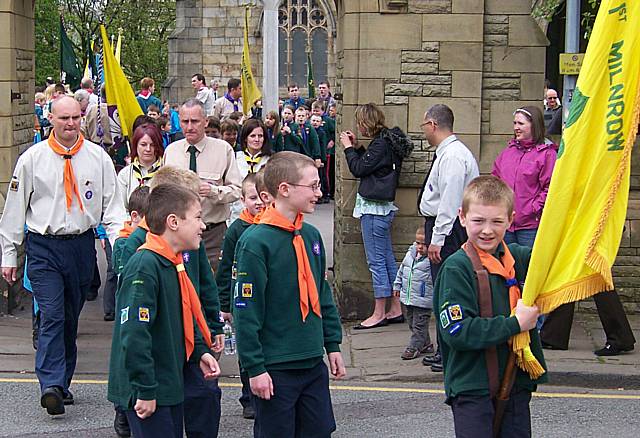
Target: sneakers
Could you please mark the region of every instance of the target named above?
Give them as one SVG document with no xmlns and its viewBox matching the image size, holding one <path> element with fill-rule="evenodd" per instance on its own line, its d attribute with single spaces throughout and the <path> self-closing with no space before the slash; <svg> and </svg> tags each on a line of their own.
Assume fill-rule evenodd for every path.
<svg viewBox="0 0 640 438">
<path fill-rule="evenodd" d="M 434 364 L 435 363 L 440 363 L 442 362 L 440 354 L 436 353 L 436 354 L 429 356 L 425 356 L 422 361 L 423 366 L 430 366 Z"/>
<path fill-rule="evenodd" d="M 435 351 L 433 344 L 430 344 L 426 346 L 419 352 L 422 354 L 433 355 Z"/>
<path fill-rule="evenodd" d="M 612 345 L 608 343 L 601 349 L 594 351 L 595 356 L 616 356 L 628 352 L 633 351 L 634 347 L 633 346 L 625 348 L 619 348 Z"/>
<path fill-rule="evenodd" d="M 401 356 L 401 359 L 406 360 L 410 360 L 418 358 L 420 354 L 420 350 L 413 348 L 409 347 L 404 350 L 404 351 Z"/>
<path fill-rule="evenodd" d="M 442 362 L 436 362 L 432 364 L 430 368 L 432 372 L 443 372 L 443 366 Z"/>
</svg>

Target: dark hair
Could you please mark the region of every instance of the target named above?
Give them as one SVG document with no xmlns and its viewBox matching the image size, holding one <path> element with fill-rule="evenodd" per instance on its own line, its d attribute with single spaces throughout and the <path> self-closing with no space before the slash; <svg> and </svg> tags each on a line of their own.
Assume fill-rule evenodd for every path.
<svg viewBox="0 0 640 438">
<path fill-rule="evenodd" d="M 240 79 L 234 78 L 229 79 L 227 86 L 228 90 L 234 89 L 240 86 L 241 84 L 241 83 Z"/>
<path fill-rule="evenodd" d="M 321 81 L 317 84 L 319 85 L 317 86 L 325 84 L 326 86 L 327 84 L 327 88 L 330 88 L 330 85 L 328 81 Z"/>
<path fill-rule="evenodd" d="M 161 115 L 156 120 L 156 122 L 159 128 L 162 130 L 162 129 L 170 120 L 167 116 Z"/>
<path fill-rule="evenodd" d="M 157 159 L 163 156 L 164 151 L 161 131 L 154 119 L 154 123 L 150 124 L 145 124 L 137 127 L 134 132 L 131 142 L 131 146 L 130 156 L 132 161 L 138 157 L 137 148 L 138 143 L 146 134 L 150 137 L 154 147 L 154 153 Z"/>
<path fill-rule="evenodd" d="M 324 113 L 325 109 L 325 101 L 319 100 L 315 100 L 312 104 L 311 108 L 314 109 L 319 109 L 323 111 Z"/>
<path fill-rule="evenodd" d="M 152 104 L 147 107 L 147 114 L 149 111 L 153 111 L 157 113 L 160 113 L 160 107 L 159 109 L 157 105 Z"/>
<path fill-rule="evenodd" d="M 239 124 L 235 121 L 232 119 L 228 119 L 228 118 L 221 124 L 220 129 L 221 134 L 226 132 L 230 132 L 234 131 L 237 133 L 239 130 Z"/>
<path fill-rule="evenodd" d="M 265 167 L 264 176 L 264 184 L 271 195 L 275 198 L 278 194 L 278 189 L 281 183 L 285 182 L 291 184 L 295 184 L 299 182 L 301 178 L 301 170 L 308 166 L 315 167 L 315 163 L 313 159 L 305 155 L 296 152 L 288 151 L 284 151 L 275 154 L 269 159 L 268 163 Z"/>
<path fill-rule="evenodd" d="M 244 114 L 240 111 L 233 111 L 233 112 L 229 114 L 227 118 L 235 121 L 239 123 L 239 122 L 242 118 Z"/>
<path fill-rule="evenodd" d="M 273 110 L 271 111 L 270 111 L 266 114 L 265 119 L 268 118 L 266 117 L 271 118 L 275 120 L 274 128 L 274 134 L 277 135 L 277 131 L 279 132 L 281 120 L 280 116 L 278 112 L 278 111 Z"/>
<path fill-rule="evenodd" d="M 200 201 L 198 195 L 189 189 L 173 184 L 161 184 L 153 188 L 148 198 L 148 210 L 145 218 L 150 231 L 157 235 L 162 235 L 166 230 L 166 220 L 169 215 L 174 214 L 185 220 L 185 213 L 193 204 Z"/>
<path fill-rule="evenodd" d="M 220 131 L 221 126 L 219 118 L 215 116 L 210 116 L 208 117 L 207 118 L 207 128 L 210 129 L 216 129 Z"/>
<path fill-rule="evenodd" d="M 197 80 L 202 82 L 205 83 L 205 78 L 203 74 L 198 73 L 193 75 L 192 78 L 195 77 L 197 78 Z"/>
<path fill-rule="evenodd" d="M 66 94 L 66 89 L 64 85 L 60 83 L 56 83 L 54 87 L 54 92 L 62 92 L 60 93 Z"/>
<path fill-rule="evenodd" d="M 441 104 L 436 104 L 429 109 L 425 115 L 425 119 L 429 119 L 435 121 L 439 127 L 453 132 L 454 120 L 454 116 L 452 111 L 447 105 Z"/>
<path fill-rule="evenodd" d="M 298 84 L 294 82 L 295 83 L 290 83 L 287 88 L 289 92 L 292 88 L 299 88 Z"/>
<path fill-rule="evenodd" d="M 532 139 L 538 144 L 544 144 L 545 140 L 545 132 L 544 119 L 542 111 L 536 106 L 525 106 L 515 110 L 514 117 L 516 113 L 521 114 L 531 123 L 531 131 Z"/>
<path fill-rule="evenodd" d="M 157 120 L 145 114 L 144 115 L 140 115 L 135 119 L 133 123 L 132 132 L 136 133 L 135 132 L 138 127 L 145 125 L 157 125 Z"/>
<path fill-rule="evenodd" d="M 146 216 L 148 210 L 150 189 L 148 186 L 139 186 L 132 192 L 130 196 L 128 201 L 128 205 L 127 209 L 128 213 L 135 211 L 142 217 Z"/>
<path fill-rule="evenodd" d="M 247 149 L 247 140 L 252 131 L 260 127 L 263 132 L 263 144 L 261 149 L 262 155 L 271 155 L 271 144 L 268 137 L 268 132 L 266 127 L 261 120 L 252 118 L 246 121 L 242 127 L 240 138 L 240 144 L 243 151 Z"/>
</svg>

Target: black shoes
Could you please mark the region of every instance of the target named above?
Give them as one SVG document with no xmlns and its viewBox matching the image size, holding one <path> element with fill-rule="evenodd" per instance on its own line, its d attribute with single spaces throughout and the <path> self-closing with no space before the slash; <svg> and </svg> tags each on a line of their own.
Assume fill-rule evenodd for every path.
<svg viewBox="0 0 640 438">
<path fill-rule="evenodd" d="M 387 319 L 383 319 L 377 323 L 370 326 L 365 326 L 361 324 L 358 324 L 352 328 L 355 330 L 365 330 L 370 329 L 387 326 L 389 323 Z"/>
<path fill-rule="evenodd" d="M 49 415 L 60 415 L 65 413 L 64 403 L 63 398 L 63 394 L 62 390 L 58 387 L 48 387 L 42 392 L 41 399 L 41 406 L 46 409 Z"/>
<path fill-rule="evenodd" d="M 74 397 L 72 393 L 71 393 L 68 389 L 66 393 L 63 393 L 63 404 L 66 405 L 74 405 Z"/>
<path fill-rule="evenodd" d="M 106 321 L 114 321 L 115 317 L 115 314 L 113 313 L 106 313 L 103 318 L 105 322 Z"/>
<path fill-rule="evenodd" d="M 98 293 L 97 291 L 93 292 L 94 291 L 87 293 L 86 301 L 94 301 L 97 299 Z"/>
<path fill-rule="evenodd" d="M 624 348 L 619 348 L 612 345 L 608 343 L 601 349 L 594 351 L 595 356 L 616 356 L 624 353 L 633 351 L 634 347 L 633 346 Z"/>
<path fill-rule="evenodd" d="M 389 324 L 397 324 L 404 323 L 405 321 L 405 319 L 403 315 L 401 314 L 397 316 L 392 318 L 386 318 L 386 322 Z"/>
<path fill-rule="evenodd" d="M 32 343 L 34 350 L 37 350 L 38 346 L 38 338 L 39 334 L 38 333 L 38 329 L 33 329 L 32 334 Z"/>
<path fill-rule="evenodd" d="M 555 350 L 564 351 L 568 350 L 568 348 L 566 348 L 555 346 L 551 344 L 549 344 L 543 341 L 541 341 L 541 345 L 543 349 L 551 350 Z"/>
<path fill-rule="evenodd" d="M 127 438 L 131 436 L 131 433 L 128 421 L 125 413 L 119 410 L 116 410 L 115 413 L 114 425 L 114 429 L 119 438 Z"/>
<path fill-rule="evenodd" d="M 255 411 L 253 407 L 254 406 L 249 405 L 248 406 L 244 406 L 243 409 L 242 415 L 244 419 L 255 419 Z"/>
<path fill-rule="evenodd" d="M 422 361 L 423 366 L 430 366 L 435 363 L 440 363 L 442 362 L 441 355 L 438 353 L 429 356 L 425 356 Z"/>
<path fill-rule="evenodd" d="M 432 372 L 443 372 L 443 366 L 442 362 L 436 362 L 432 364 L 430 368 Z"/>
</svg>

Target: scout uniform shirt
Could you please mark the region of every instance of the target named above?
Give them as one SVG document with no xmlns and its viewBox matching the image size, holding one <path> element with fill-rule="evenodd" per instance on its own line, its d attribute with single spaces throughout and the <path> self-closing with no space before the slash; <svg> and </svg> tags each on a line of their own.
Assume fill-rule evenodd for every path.
<svg viewBox="0 0 640 438">
<path fill-rule="evenodd" d="M 238 241 L 236 251 L 236 279 L 233 285 L 233 312 L 237 330 L 237 347 L 241 365 L 252 378 L 268 370 L 283 369 L 309 369 L 321 362 L 324 353 L 338 352 L 342 337 L 341 324 L 330 288 L 325 278 L 326 269 L 324 248 L 320 234 L 313 226 L 304 223 L 299 231 L 303 239 L 313 277 L 318 290 L 322 318 L 310 311 L 303 323 L 300 305 L 297 260 L 293 244 L 293 233 L 271 225 L 259 224 L 246 230 Z"/>
<path fill-rule="evenodd" d="M 117 405 L 131 410 L 137 400 L 156 400 L 158 406 L 172 406 L 182 403 L 184 398 L 183 372 L 186 356 L 180 287 L 176 268 L 171 261 L 149 250 L 140 250 L 128 261 L 122 274 L 116 300 L 116 320 L 113 333 L 109 372 L 108 399 Z M 196 329 L 195 344 L 192 359 L 199 361 L 202 354 L 210 352 Z"/>
<path fill-rule="evenodd" d="M 67 210 L 63 175 L 66 159 L 52 151 L 46 140 L 32 146 L 23 153 L 18 160 L 11 180 L 0 225 L 0 232 L 3 253 L 2 264 L 7 267 L 17 267 L 17 255 L 15 246 L 23 242 L 25 223 L 29 232 L 45 235 L 79 235 L 103 223 L 113 244 L 126 218 L 126 213 L 118 195 L 115 170 L 111 159 L 102 148 L 86 140 L 71 161 L 84 211 L 80 209 L 78 201 L 74 196 L 70 210 Z"/>
<path fill-rule="evenodd" d="M 223 334 L 223 325 L 220 321 L 219 315 L 220 307 L 218 296 L 218 291 L 208 259 L 205 251 L 204 242 L 201 241 L 198 251 L 187 251 L 183 252 L 183 260 L 186 271 L 200 299 L 208 327 L 213 335 Z M 126 267 L 129 262 L 137 252 L 138 248 L 145 243 L 147 231 L 139 225 L 126 240 L 120 256 L 120 266 Z"/>
<path fill-rule="evenodd" d="M 485 357 L 485 349 L 493 345 L 497 347 L 499 373 L 501 380 L 508 356 L 508 339 L 521 331 L 516 316 L 511 316 L 508 287 L 504 279 L 498 275 L 489 274 L 494 318 L 479 318 L 477 279 L 471 262 L 464 250 L 460 249 L 446 260 L 442 266 L 436 280 L 433 308 L 438 320 L 437 324 L 444 367 L 445 391 L 448 400 L 460 394 L 469 395 L 489 395 L 489 385 Z M 527 272 L 531 254 L 530 248 L 511 243 L 509 249 L 515 260 L 516 279 L 522 286 Z M 516 366 L 515 388 L 535 391 L 537 384 L 546 382 L 546 374 L 536 380 L 531 380 L 528 374 Z M 532 351 L 542 366 L 546 368 L 537 329 L 529 330 Z M 496 255 L 500 258 L 504 252 L 499 245 Z"/>
</svg>

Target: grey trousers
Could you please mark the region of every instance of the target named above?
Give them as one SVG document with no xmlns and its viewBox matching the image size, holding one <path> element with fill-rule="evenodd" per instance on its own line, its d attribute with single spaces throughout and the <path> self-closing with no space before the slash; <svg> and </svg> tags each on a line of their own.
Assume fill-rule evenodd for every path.
<svg viewBox="0 0 640 438">
<path fill-rule="evenodd" d="M 220 260 L 222 243 L 227 227 L 225 222 L 222 222 L 213 226 L 209 226 L 202 234 L 202 238 L 204 242 L 206 253 L 211 266 L 215 274 Z"/>
<path fill-rule="evenodd" d="M 420 350 L 431 344 L 430 334 L 428 329 L 429 321 L 432 311 L 431 309 L 407 305 L 403 305 L 406 315 L 406 319 L 408 323 L 409 327 L 412 332 L 408 347 Z"/>
</svg>

